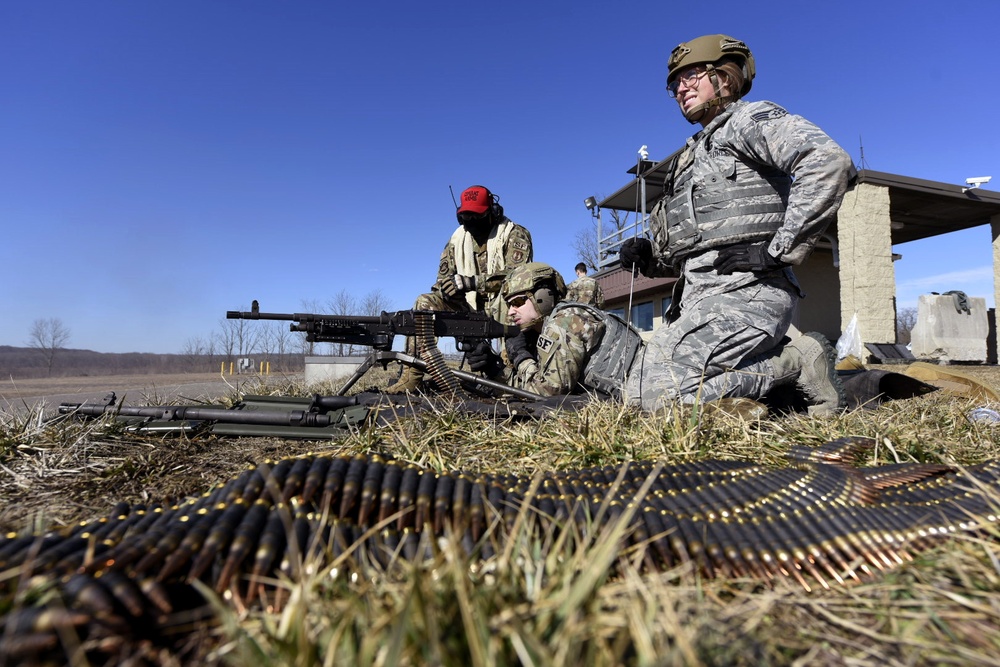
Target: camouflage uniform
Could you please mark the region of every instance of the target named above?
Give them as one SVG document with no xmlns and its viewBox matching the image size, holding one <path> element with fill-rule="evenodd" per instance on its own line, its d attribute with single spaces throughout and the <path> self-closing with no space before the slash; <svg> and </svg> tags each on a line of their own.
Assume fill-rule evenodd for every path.
<svg viewBox="0 0 1000 667">
<path fill-rule="evenodd" d="M 604 304 L 604 297 L 603 292 L 597 280 L 589 276 L 584 275 L 579 277 L 567 286 L 567 293 L 566 300 L 569 301 L 594 305 L 598 308 L 603 308 Z"/>
<path fill-rule="evenodd" d="M 775 372 L 771 362 L 788 328 L 801 293 L 790 267 L 759 274 L 742 270 L 723 276 L 713 266 L 722 246 L 770 238 L 767 250 L 774 258 L 789 264 L 800 264 L 835 217 L 847 185 L 851 164 L 849 156 L 814 124 L 770 102 L 735 101 L 688 141 L 667 180 L 664 198 L 654 208 L 650 219 L 654 257 L 645 274 L 651 277 L 681 275 L 685 284 L 673 321 L 657 329 L 632 368 L 625 389 L 629 402 L 651 410 L 673 400 L 705 402 L 725 397 L 761 397 L 775 384 Z M 746 196 L 731 196 L 739 188 Z"/>
<path fill-rule="evenodd" d="M 521 362 L 517 368 L 508 379 L 508 383 L 515 387 L 546 396 L 574 393 L 579 388 L 579 381 L 583 376 L 587 362 L 600 344 L 605 332 L 605 325 L 600 318 L 587 309 L 570 304 L 545 318 L 535 346 L 536 358 Z"/>
<path fill-rule="evenodd" d="M 503 271 L 487 273 L 489 265 L 486 243 L 476 245 L 475 255 L 477 268 L 476 281 L 476 311 L 487 312 L 494 318 L 502 322 L 507 322 L 507 308 L 498 294 L 504 279 L 511 268 L 530 262 L 533 258 L 532 240 L 529 231 L 522 226 L 512 223 L 513 227 L 502 250 L 503 256 Z M 419 309 L 454 311 L 458 312 L 471 310 L 472 306 L 461 293 L 456 298 L 450 298 L 442 290 L 442 285 L 452 282 L 453 278 L 459 271 L 456 263 L 454 246 L 450 240 L 441 255 L 437 279 L 430 292 L 417 297 L 414 308 Z"/>
</svg>

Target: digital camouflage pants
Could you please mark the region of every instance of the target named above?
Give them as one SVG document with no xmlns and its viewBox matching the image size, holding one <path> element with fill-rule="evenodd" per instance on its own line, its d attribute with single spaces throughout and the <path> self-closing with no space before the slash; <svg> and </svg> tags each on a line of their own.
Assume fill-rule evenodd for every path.
<svg viewBox="0 0 1000 667">
<path fill-rule="evenodd" d="M 629 373 L 625 386 L 626 402 L 653 411 L 676 400 L 685 403 L 704 402 L 727 397 L 761 398 L 774 384 L 774 369 L 769 360 L 780 352 L 779 344 L 789 328 L 798 299 L 793 287 L 784 281 L 756 283 L 724 294 L 706 297 L 691 305 L 682 302 L 681 313 L 676 320 L 657 329 L 638 356 Z"/>
</svg>

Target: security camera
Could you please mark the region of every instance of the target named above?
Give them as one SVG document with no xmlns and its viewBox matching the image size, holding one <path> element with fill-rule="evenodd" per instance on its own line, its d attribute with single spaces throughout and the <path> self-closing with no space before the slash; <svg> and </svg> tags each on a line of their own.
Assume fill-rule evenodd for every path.
<svg viewBox="0 0 1000 667">
<path fill-rule="evenodd" d="M 992 176 L 986 176 L 982 177 L 967 178 L 966 181 L 967 184 L 973 187 L 979 187 L 979 186 L 987 183 L 991 181 Z"/>
</svg>

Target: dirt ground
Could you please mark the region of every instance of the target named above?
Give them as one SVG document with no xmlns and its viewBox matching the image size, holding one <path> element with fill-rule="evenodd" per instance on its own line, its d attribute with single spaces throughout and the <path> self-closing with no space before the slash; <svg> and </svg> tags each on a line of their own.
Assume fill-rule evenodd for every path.
<svg viewBox="0 0 1000 667">
<path fill-rule="evenodd" d="M 0 455 L 0 533 L 61 524 L 102 514 L 114 501 L 123 500 L 133 503 L 167 503 L 202 491 L 239 473 L 250 464 L 300 454 L 317 449 L 316 441 L 202 436 L 141 436 L 111 431 L 106 434 L 87 434 L 82 424 L 80 433 L 67 442 L 45 429 L 5 441 L 0 437 L 0 453 L 6 447 L 16 448 L 17 455 Z M 42 401 L 45 417 L 54 416 L 59 403 L 97 400 L 112 391 L 129 404 L 188 404 L 234 394 L 243 384 L 260 381 L 254 376 L 223 376 L 217 373 L 138 376 L 101 376 L 0 382 L 0 413 L 26 414 Z"/>
</svg>

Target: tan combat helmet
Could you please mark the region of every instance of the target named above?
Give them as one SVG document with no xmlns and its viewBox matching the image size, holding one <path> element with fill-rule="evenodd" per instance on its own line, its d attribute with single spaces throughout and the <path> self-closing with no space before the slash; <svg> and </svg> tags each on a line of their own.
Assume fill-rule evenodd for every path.
<svg viewBox="0 0 1000 667">
<path fill-rule="evenodd" d="M 671 89 L 674 81 L 681 72 L 694 65 L 704 65 L 715 90 L 716 98 L 685 113 L 685 117 L 692 123 L 696 123 L 702 116 L 704 111 L 714 106 L 723 106 L 727 103 L 744 96 L 750 91 L 756 70 L 753 55 L 745 43 L 729 36 L 720 34 L 702 36 L 680 44 L 672 51 L 668 61 L 667 89 Z M 717 63 L 724 58 L 732 58 L 740 64 L 744 78 L 739 94 L 723 97 L 719 81 L 715 71 Z"/>
<path fill-rule="evenodd" d="M 557 303 L 565 297 L 567 289 L 565 282 L 559 272 L 549 265 L 538 262 L 532 262 L 514 268 L 508 275 L 501 288 L 501 294 L 505 301 L 514 296 L 523 294 L 529 297 L 534 303 L 539 314 L 544 317 L 551 313 Z"/>
</svg>

